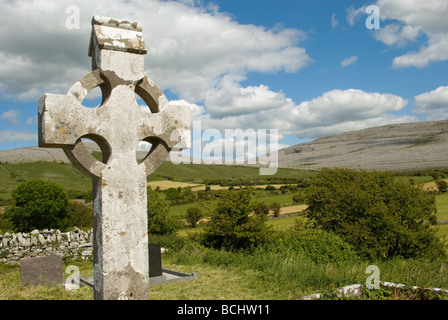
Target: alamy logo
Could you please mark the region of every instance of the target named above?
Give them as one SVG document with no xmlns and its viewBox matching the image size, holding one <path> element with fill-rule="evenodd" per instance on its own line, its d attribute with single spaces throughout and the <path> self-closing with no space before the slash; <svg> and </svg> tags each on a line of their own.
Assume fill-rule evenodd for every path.
<svg viewBox="0 0 448 320">
<path fill-rule="evenodd" d="M 380 10 L 378 6 L 374 5 L 370 5 L 367 7 L 365 13 L 370 14 L 367 18 L 365 22 L 366 28 L 370 30 L 373 29 L 380 29 Z"/>
</svg>

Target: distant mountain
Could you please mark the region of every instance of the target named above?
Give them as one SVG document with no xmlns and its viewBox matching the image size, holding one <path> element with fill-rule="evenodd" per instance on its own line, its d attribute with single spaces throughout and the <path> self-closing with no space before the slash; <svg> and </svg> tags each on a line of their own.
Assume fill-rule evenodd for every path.
<svg viewBox="0 0 448 320">
<path fill-rule="evenodd" d="M 12 163 L 33 162 L 37 161 L 58 162 L 70 163 L 64 152 L 61 148 L 42 148 L 34 146 L 29 147 L 19 148 L 13 149 L 0 151 L 0 162 L 7 163 Z M 100 152 L 100 148 L 96 144 L 92 143 L 88 143 L 84 142 L 85 147 L 92 152 L 96 151 Z M 147 152 L 143 151 L 137 151 L 136 156 L 137 159 L 142 159 L 146 156 Z"/>
<path fill-rule="evenodd" d="M 448 168 L 448 120 L 421 122 L 388 125 L 343 133 L 318 139 L 279 150 L 278 157 L 280 168 L 315 169 L 326 167 L 339 167 L 358 168 L 368 170 L 393 170 L 397 171 L 406 170 L 418 170 L 430 168 Z M 44 161 L 69 162 L 61 148 L 53 148 L 27 147 L 0 151 L 0 162 L 16 163 L 25 162 Z M 100 151 L 96 145 L 86 143 L 87 148 L 93 151 Z M 141 160 L 147 153 L 143 151 L 138 151 L 136 157 Z"/>
<path fill-rule="evenodd" d="M 388 125 L 334 135 L 317 139 L 311 142 L 303 143 L 279 150 L 279 167 L 306 169 L 317 169 L 325 167 L 334 167 L 357 168 L 368 170 L 381 170 L 385 171 L 396 170 L 417 170 L 431 168 L 448 168 L 448 119 L 443 121 L 421 122 Z"/>
</svg>

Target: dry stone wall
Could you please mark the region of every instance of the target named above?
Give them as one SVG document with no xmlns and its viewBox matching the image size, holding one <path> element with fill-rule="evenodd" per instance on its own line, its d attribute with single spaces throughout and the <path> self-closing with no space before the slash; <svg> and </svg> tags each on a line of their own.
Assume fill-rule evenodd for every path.
<svg viewBox="0 0 448 320">
<path fill-rule="evenodd" d="M 17 262 L 21 259 L 30 257 L 43 256 L 50 254 L 59 254 L 64 257 L 79 258 L 87 259 L 92 256 L 93 250 L 93 235 L 92 230 L 83 231 L 76 227 L 72 231 L 66 232 L 62 232 L 58 229 L 56 230 L 52 229 L 38 230 L 34 230 L 29 233 L 22 232 L 14 233 L 8 233 L 0 234 L 0 261 L 5 262 Z"/>
</svg>

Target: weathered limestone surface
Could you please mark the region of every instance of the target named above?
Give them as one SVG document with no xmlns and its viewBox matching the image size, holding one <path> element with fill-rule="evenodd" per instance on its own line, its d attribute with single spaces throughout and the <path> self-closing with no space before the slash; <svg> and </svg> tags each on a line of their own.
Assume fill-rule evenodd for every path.
<svg viewBox="0 0 448 320">
<path fill-rule="evenodd" d="M 51 254 L 43 257 L 27 258 L 20 260 L 20 274 L 22 286 L 31 285 L 43 285 L 48 284 L 51 286 L 55 286 L 62 283 L 63 279 L 62 269 L 63 265 L 62 260 L 62 255 Z"/>
<path fill-rule="evenodd" d="M 95 16 L 92 20 L 92 31 L 89 54 L 92 58 L 92 71 L 73 85 L 65 95 L 45 94 L 39 99 L 39 147 L 62 148 L 70 160 L 84 173 L 93 178 L 94 236 L 94 290 L 96 299 L 116 299 L 125 297 L 129 299 L 149 299 L 149 291 L 146 179 L 167 157 L 170 150 L 188 147 L 190 139 L 189 127 L 190 123 L 189 108 L 171 105 L 156 84 L 144 75 L 144 55 L 146 51 L 139 24 L 110 18 Z M 81 103 L 86 95 L 96 87 L 100 87 L 103 97 L 102 105 L 95 109 L 84 108 Z M 103 154 L 103 163 L 94 159 L 83 144 L 80 138 L 89 138 L 98 144 Z M 149 154 L 140 164 L 136 160 L 136 149 L 141 140 L 153 144 Z M 134 98 L 136 93 L 148 104 L 149 110 L 141 109 Z"/>
<path fill-rule="evenodd" d="M 280 150 L 278 154 L 279 167 L 285 167 L 307 169 L 318 169 L 326 167 L 333 167 L 356 168 L 367 170 L 399 171 L 404 170 L 421 170 L 431 168 L 448 168 L 448 128 L 448 120 L 421 122 L 388 125 L 344 133 L 326 137 Z"/>
</svg>

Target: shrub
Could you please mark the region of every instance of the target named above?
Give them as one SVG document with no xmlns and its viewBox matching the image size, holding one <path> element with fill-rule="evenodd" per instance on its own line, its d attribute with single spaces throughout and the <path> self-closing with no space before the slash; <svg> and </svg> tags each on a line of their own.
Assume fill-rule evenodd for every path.
<svg viewBox="0 0 448 320">
<path fill-rule="evenodd" d="M 281 204 L 277 202 L 274 202 L 269 205 L 270 210 L 274 211 L 273 212 L 274 217 L 278 217 L 279 214 L 281 209 Z"/>
<path fill-rule="evenodd" d="M 447 181 L 443 180 L 440 180 L 435 182 L 439 192 L 447 192 L 448 188 L 448 184 Z"/>
<path fill-rule="evenodd" d="M 291 250 L 295 252 L 303 253 L 308 259 L 318 263 L 326 263 L 346 261 L 357 261 L 359 258 L 353 248 L 338 235 L 318 229 L 306 229 L 304 230 L 292 230 L 280 234 L 278 239 L 271 244 L 271 249 L 279 251 Z"/>
<path fill-rule="evenodd" d="M 88 229 L 92 228 L 93 224 L 93 210 L 85 205 L 81 203 L 69 201 L 67 207 L 67 215 L 65 219 L 61 223 L 61 229 L 67 230 L 75 226 L 84 229 Z"/>
<path fill-rule="evenodd" d="M 368 172 L 344 169 L 323 169 L 308 189 L 306 198 L 308 206 L 306 214 L 312 225 L 334 233 L 340 236 L 355 249 L 360 256 L 369 259 L 399 257 L 407 258 L 416 257 L 445 257 L 445 251 L 440 240 L 430 228 L 430 224 L 435 220 L 435 197 L 406 182 L 395 180 L 391 173 Z"/>
<path fill-rule="evenodd" d="M 202 244 L 208 247 L 231 249 L 250 249 L 266 241 L 269 237 L 271 229 L 264 224 L 264 220 L 258 216 L 250 216 L 254 209 L 254 205 L 251 201 L 251 193 L 244 189 L 232 192 L 227 190 L 222 190 L 219 194 L 218 202 L 209 222 L 204 229 L 204 233 L 201 240 Z"/>
<path fill-rule="evenodd" d="M 171 234 L 180 228 L 179 224 L 175 218 L 168 216 L 169 212 L 170 206 L 169 202 L 163 198 L 160 194 L 152 190 L 148 190 L 148 203 L 147 207 L 148 217 L 148 232 L 151 234 L 158 234 L 160 235 Z"/>
<path fill-rule="evenodd" d="M 178 190 L 177 189 L 172 187 L 173 188 L 169 188 L 165 191 L 166 197 L 166 199 L 172 202 L 176 202 L 180 198 L 180 194 Z"/>
<path fill-rule="evenodd" d="M 185 218 L 187 222 L 191 227 L 195 227 L 196 225 L 203 216 L 202 210 L 200 208 L 196 207 L 192 207 L 188 208 L 186 213 Z"/>
<path fill-rule="evenodd" d="M 254 212 L 256 215 L 260 215 L 267 216 L 269 213 L 269 209 L 268 205 L 267 205 L 263 202 L 259 203 L 257 203 L 255 207 Z"/>
<path fill-rule="evenodd" d="M 304 196 L 300 194 L 297 194 L 292 197 L 293 202 L 297 204 L 300 203 L 304 202 L 305 200 Z"/>
<path fill-rule="evenodd" d="M 57 184 L 43 179 L 33 179 L 19 185 L 11 194 L 12 197 L 15 201 L 15 205 L 7 208 L 5 212 L 5 218 L 12 222 L 15 231 L 23 231 L 27 232 L 34 229 L 57 228 L 61 228 L 61 223 L 66 217 L 67 213 L 66 209 L 68 204 L 68 198 L 67 193 L 64 188 Z"/>
</svg>

